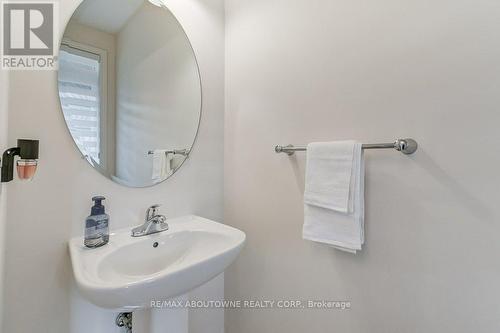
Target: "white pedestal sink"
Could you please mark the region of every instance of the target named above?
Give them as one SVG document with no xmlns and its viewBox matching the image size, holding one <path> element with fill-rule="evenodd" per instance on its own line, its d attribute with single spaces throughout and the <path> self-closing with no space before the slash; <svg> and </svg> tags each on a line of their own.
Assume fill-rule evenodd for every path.
<svg viewBox="0 0 500 333">
<path fill-rule="evenodd" d="M 178 317 L 183 317 L 183 313 L 187 313 L 187 309 L 150 309 L 153 301 L 170 299 L 183 295 L 220 274 L 236 259 L 245 241 L 245 234 L 237 229 L 196 216 L 186 216 L 168 220 L 169 230 L 156 234 L 135 238 L 130 235 L 131 228 L 122 229 L 111 234 L 109 244 L 92 250 L 83 246 L 83 237 L 72 238 L 69 244 L 72 265 L 77 286 L 82 295 L 97 306 L 124 312 L 131 312 L 135 310 L 143 310 L 149 312 L 150 326 L 161 325 L 160 312 L 167 317 L 176 312 Z M 183 322 L 175 324 L 183 327 Z M 170 325 L 174 324 L 170 319 Z"/>
<path fill-rule="evenodd" d="M 133 332 L 144 333 L 188 333 L 189 331 L 188 323 L 189 319 L 189 313 L 187 308 L 176 308 L 172 309 L 148 309 L 135 311 L 133 314 Z M 184 302 L 189 299 L 188 295 L 181 295 L 183 296 L 176 297 L 175 300 Z"/>
</svg>

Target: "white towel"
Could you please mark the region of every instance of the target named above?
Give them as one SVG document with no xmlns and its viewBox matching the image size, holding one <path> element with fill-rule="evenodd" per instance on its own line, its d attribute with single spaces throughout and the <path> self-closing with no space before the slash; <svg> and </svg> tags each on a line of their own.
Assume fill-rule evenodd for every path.
<svg viewBox="0 0 500 333">
<path fill-rule="evenodd" d="M 304 208 L 305 216 L 303 230 L 303 238 L 314 241 L 328 244 L 342 250 L 354 253 L 361 248 L 364 243 L 364 163 L 362 151 L 362 145 L 353 141 L 342 141 L 344 142 L 321 143 L 315 143 L 308 145 L 307 152 L 306 181 L 306 187 L 304 195 Z"/>
<path fill-rule="evenodd" d="M 307 148 L 307 166 L 305 184 L 304 203 L 333 210 L 346 213 L 353 212 L 353 202 L 350 190 L 352 183 L 351 178 L 353 170 L 355 141 L 341 141 L 339 142 L 322 142 L 309 144 Z"/>
<path fill-rule="evenodd" d="M 155 180 L 164 180 L 172 174 L 172 170 L 171 163 L 172 165 L 173 154 L 169 153 L 165 150 L 158 149 L 153 151 L 153 156 L 152 179 Z"/>
</svg>

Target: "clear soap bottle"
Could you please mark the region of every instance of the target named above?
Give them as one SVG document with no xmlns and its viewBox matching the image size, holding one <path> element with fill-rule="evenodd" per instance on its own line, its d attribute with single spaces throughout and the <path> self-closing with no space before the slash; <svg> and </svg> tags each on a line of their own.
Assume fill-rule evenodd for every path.
<svg viewBox="0 0 500 333">
<path fill-rule="evenodd" d="M 105 208 L 102 204 L 102 201 L 106 199 L 101 196 L 97 196 L 92 198 L 94 204 L 91 210 L 91 215 L 86 218 L 85 226 L 84 243 L 85 247 L 94 248 L 102 246 L 109 242 L 109 216 L 105 212 Z"/>
</svg>

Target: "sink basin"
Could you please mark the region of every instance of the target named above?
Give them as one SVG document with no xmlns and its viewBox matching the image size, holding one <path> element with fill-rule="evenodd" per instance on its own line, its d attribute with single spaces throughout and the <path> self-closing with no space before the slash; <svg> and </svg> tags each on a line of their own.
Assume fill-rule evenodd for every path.
<svg viewBox="0 0 500 333">
<path fill-rule="evenodd" d="M 184 294 L 220 274 L 236 259 L 245 241 L 245 234 L 240 230 L 196 216 L 187 216 L 168 219 L 169 230 L 152 235 L 134 238 L 130 234 L 131 228 L 122 229 L 111 234 L 109 244 L 92 250 L 83 246 L 83 237 L 71 238 L 69 245 L 71 260 L 77 286 L 83 296 L 96 305 L 105 308 L 120 310 L 129 310 L 149 308 L 152 301 L 168 299 Z"/>
</svg>

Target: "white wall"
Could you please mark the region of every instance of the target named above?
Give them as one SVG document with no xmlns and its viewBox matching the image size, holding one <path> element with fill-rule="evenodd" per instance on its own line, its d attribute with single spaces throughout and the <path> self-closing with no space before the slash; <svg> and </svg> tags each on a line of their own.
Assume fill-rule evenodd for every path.
<svg viewBox="0 0 500 333">
<path fill-rule="evenodd" d="M 226 0 L 226 51 L 225 222 L 246 231 L 248 242 L 240 257 L 226 274 L 226 297 L 232 299 L 346 299 L 352 302 L 351 311 L 301 311 L 257 310 L 226 311 L 226 333 L 274 332 L 303 333 L 346 332 L 355 333 L 421 332 L 494 332 L 498 330 L 499 314 L 498 298 L 500 213 L 498 209 L 500 181 L 498 174 L 500 135 L 500 71 L 499 60 L 500 3 L 496 1 L 435 0 L 431 1 L 383 0 L 376 1 Z M 417 154 L 410 157 L 391 151 L 371 151 L 366 153 L 366 228 L 367 242 L 362 252 L 355 256 L 301 239 L 304 153 L 291 158 L 273 153 L 273 145 L 352 138 L 365 142 L 389 141 L 402 136 L 414 137 L 421 145 Z"/>
<path fill-rule="evenodd" d="M 8 83 L 8 72 L 0 70 L 0 154 L 2 154 L 5 149 L 9 148 L 7 140 L 8 122 L 8 94 L 9 90 Z M 2 327 L 3 299 L 4 275 L 4 254 L 5 248 L 4 244 L 5 234 L 7 193 L 6 188 L 1 182 L 0 184 L 0 327 Z"/>
<path fill-rule="evenodd" d="M 169 0 L 169 6 L 187 31 L 199 60 L 204 89 L 203 112 L 199 136 L 190 159 L 174 177 L 155 187 L 143 189 L 131 189 L 115 184 L 90 168 L 80 156 L 66 129 L 57 95 L 56 73 L 37 71 L 13 72 L 10 80 L 9 143 L 15 142 L 18 137 L 40 138 L 40 166 L 34 180 L 30 183 L 12 182 L 7 185 L 9 192 L 7 215 L 6 259 L 4 324 L 2 332 L 85 332 L 103 333 L 113 332 L 113 327 L 103 327 L 114 320 L 114 315 L 85 304 L 72 288 L 72 273 L 66 244 L 70 236 L 82 235 L 84 219 L 89 213 L 91 195 L 105 194 L 107 211 L 111 216 L 111 228 L 131 227 L 142 222 L 145 209 L 152 203 L 163 204 L 162 210 L 168 217 L 192 213 L 218 220 L 222 218 L 223 97 L 224 21 L 223 1 L 219 0 Z M 204 332 L 221 332 L 221 312 L 213 314 L 194 313 L 190 320 L 201 327 L 200 320 L 211 324 Z M 78 4 L 78 0 L 63 0 L 61 4 L 61 30 Z M 222 280 L 218 279 L 208 290 L 200 294 L 209 294 L 221 289 Z"/>
</svg>

